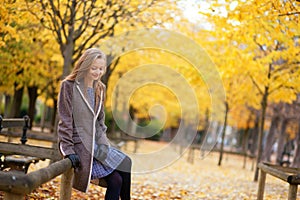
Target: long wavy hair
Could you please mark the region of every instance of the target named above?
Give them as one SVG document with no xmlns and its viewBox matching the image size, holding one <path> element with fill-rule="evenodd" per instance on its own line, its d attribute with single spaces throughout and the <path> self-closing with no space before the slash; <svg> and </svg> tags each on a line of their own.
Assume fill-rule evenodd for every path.
<svg viewBox="0 0 300 200">
<path fill-rule="evenodd" d="M 96 48 L 90 48 L 85 51 L 79 59 L 72 71 L 64 80 L 75 81 L 84 81 L 84 89 L 85 89 L 84 94 L 86 97 L 87 81 L 85 78 L 93 63 L 96 59 L 103 59 L 106 63 L 106 55 L 100 50 Z M 101 80 L 101 78 L 106 72 L 106 67 L 104 71 L 104 72 L 99 78 L 96 82 L 95 80 L 93 87 L 94 87 L 96 104 L 95 107 L 97 107 L 99 103 L 100 93 L 102 89 L 103 93 L 105 87 Z"/>
</svg>

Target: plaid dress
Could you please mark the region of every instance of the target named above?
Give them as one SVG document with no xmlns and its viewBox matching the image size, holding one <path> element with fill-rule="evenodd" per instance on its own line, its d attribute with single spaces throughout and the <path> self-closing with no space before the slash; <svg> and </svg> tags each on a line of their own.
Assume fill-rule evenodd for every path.
<svg viewBox="0 0 300 200">
<path fill-rule="evenodd" d="M 93 157 L 93 162 L 91 179 L 95 179 L 102 178 L 108 175 L 114 171 L 121 163 L 126 156 L 125 154 L 118 150 L 110 146 L 107 157 L 104 161 L 103 163 L 102 163 L 94 158 Z"/>
<path fill-rule="evenodd" d="M 119 166 L 126 156 L 126 155 L 117 149 L 113 147 L 110 146 L 108 152 L 106 159 L 102 162 L 98 161 L 97 159 L 93 158 L 92 172 L 91 177 L 92 180 L 102 178 L 110 174 L 111 173 Z M 94 89 L 92 88 L 87 88 L 87 92 L 90 102 L 90 103 L 93 108 L 95 103 L 94 96 Z M 97 145 L 95 141 L 94 143 L 94 152 L 96 151 L 97 147 Z"/>
</svg>

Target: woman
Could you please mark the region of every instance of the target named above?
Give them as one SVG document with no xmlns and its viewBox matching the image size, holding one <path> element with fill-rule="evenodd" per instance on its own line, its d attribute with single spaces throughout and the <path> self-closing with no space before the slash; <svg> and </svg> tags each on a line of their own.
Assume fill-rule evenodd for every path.
<svg viewBox="0 0 300 200">
<path fill-rule="evenodd" d="M 130 199 L 131 171 L 131 162 L 130 158 L 118 150 L 110 146 L 110 143 L 106 135 L 106 127 L 104 123 L 105 117 L 104 108 L 105 90 L 105 86 L 101 81 L 101 77 L 106 73 L 106 57 L 104 53 L 94 47 L 85 51 L 78 61 L 70 75 L 62 81 L 58 101 L 58 112 L 60 119 L 58 127 L 59 148 L 63 156 L 70 159 L 75 172 L 73 182 L 73 187 L 81 191 L 86 192 L 91 180 L 100 179 L 105 180 L 107 187 L 105 199 L 112 200 L 121 198 L 123 200 Z"/>
</svg>

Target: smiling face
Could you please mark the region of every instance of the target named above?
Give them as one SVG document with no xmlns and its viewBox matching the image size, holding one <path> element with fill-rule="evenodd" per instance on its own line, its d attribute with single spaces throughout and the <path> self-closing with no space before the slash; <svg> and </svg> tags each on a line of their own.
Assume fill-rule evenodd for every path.
<svg viewBox="0 0 300 200">
<path fill-rule="evenodd" d="M 89 69 L 87 73 L 86 78 L 88 82 L 93 83 L 93 81 L 96 81 L 100 79 L 105 73 L 106 65 L 106 61 L 103 59 L 99 58 L 95 60 Z"/>
</svg>

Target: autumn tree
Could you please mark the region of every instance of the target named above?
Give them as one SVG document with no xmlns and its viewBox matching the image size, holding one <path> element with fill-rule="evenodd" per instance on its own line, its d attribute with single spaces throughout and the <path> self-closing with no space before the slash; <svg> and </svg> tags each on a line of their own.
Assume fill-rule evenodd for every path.
<svg viewBox="0 0 300 200">
<path fill-rule="evenodd" d="M 55 39 L 63 59 L 63 69 L 61 74 L 61 79 L 70 73 L 71 68 L 78 59 L 84 50 L 91 47 L 97 47 L 101 41 L 118 33 L 128 31 L 137 26 L 153 26 L 161 23 L 161 20 L 154 16 L 161 15 L 158 17 L 168 16 L 168 12 L 164 12 L 164 9 L 157 9 L 161 6 L 167 3 L 154 0 L 144 1 L 139 3 L 134 1 L 103 1 L 99 2 L 93 1 L 82 1 L 78 0 L 66 1 L 59 1 L 49 0 L 47 1 L 26 1 L 27 9 L 42 25 L 45 29 L 51 31 Z M 109 77 L 114 69 L 117 65 L 119 58 L 114 59 L 114 52 L 106 52 L 108 57 L 108 64 L 107 72 L 103 78 L 104 83 L 108 84 Z M 149 12 L 146 11 L 151 9 L 154 9 Z"/>
<path fill-rule="evenodd" d="M 249 70 L 249 75 L 258 92 L 258 93 L 261 98 L 261 115 L 259 136 L 258 145 L 257 165 L 261 160 L 263 136 L 265 121 L 265 116 L 267 107 L 269 101 L 283 101 L 290 102 L 295 99 L 296 95 L 299 91 L 298 82 L 299 78 L 298 74 L 299 68 L 299 62 L 296 58 L 299 53 L 299 49 L 297 49 L 296 44 L 295 37 L 293 37 L 299 33 L 294 28 L 297 22 L 293 21 L 293 15 L 291 18 L 281 19 L 278 12 L 272 12 L 276 9 L 279 9 L 275 6 L 290 8 L 289 3 L 283 3 L 279 5 L 271 5 L 267 6 L 263 4 L 259 4 L 259 7 L 256 9 L 262 20 L 258 20 L 250 21 L 247 26 L 252 27 L 253 34 L 252 35 L 253 52 L 256 52 L 253 58 L 259 68 L 253 70 Z M 267 16 L 260 14 L 262 7 L 273 14 L 267 15 Z M 258 168 L 256 168 L 254 180 L 257 180 L 258 176 Z M 281 31 L 277 34 L 273 34 L 276 29 Z M 279 17 L 274 21 L 274 14 Z M 255 45 L 257 50 L 255 50 Z"/>
<path fill-rule="evenodd" d="M 15 11 L 12 3 L 4 2 L 3 6 L 0 7 L 1 9 L 0 17 L 1 23 L 1 27 L 0 31 L 1 37 L 1 41 L 0 45 L 1 49 L 1 68 L 0 68 L 2 76 L 0 83 L 2 91 L 5 91 L 5 97 L 6 101 L 10 101 L 11 97 L 9 94 L 15 93 L 14 97 L 12 101 L 15 102 L 16 106 L 12 106 L 13 110 L 5 109 L 4 113 L 6 117 L 7 116 L 13 116 L 20 111 L 21 104 L 20 100 L 18 103 L 17 100 L 22 97 L 23 91 L 23 87 L 18 86 L 19 78 L 14 77 L 13 79 L 8 76 L 10 74 L 15 74 L 19 77 L 22 73 L 21 62 L 22 64 L 22 59 L 19 60 L 15 59 L 19 52 L 24 52 L 25 46 L 20 40 L 20 35 L 17 34 L 17 29 L 15 28 L 18 24 L 14 21 L 16 17 L 14 15 Z M 15 64 L 12 67 L 11 64 L 13 63 Z M 4 86 L 10 86 L 7 88 Z M 8 107 L 7 105 L 4 107 Z"/>
<path fill-rule="evenodd" d="M 296 147 L 295 148 L 293 161 L 291 166 L 294 167 L 299 168 L 300 166 L 300 144 L 299 146 L 300 142 L 300 127 L 299 122 L 300 120 L 298 115 L 298 120 L 297 118 L 298 124 L 298 129 L 296 133 L 295 140 Z M 300 105 L 300 96 L 298 93 L 297 100 L 296 99 L 295 103 L 299 109 Z M 299 112 L 297 113 L 299 114 Z"/>
<path fill-rule="evenodd" d="M 167 17 L 171 12 L 159 8 L 166 2 L 152 1 L 146 1 L 139 3 L 132 1 L 107 1 L 103 2 L 87 1 L 15 1 L 14 2 L 6 1 L 1 7 L 1 33 L 2 38 L 1 43 L 2 51 L 1 58 L 3 66 L 3 74 L 10 74 L 11 79 L 6 79 L 1 82 L 3 90 L 13 95 L 16 103 L 10 107 L 16 110 L 12 113 L 19 113 L 22 96 L 23 86 L 28 85 L 28 90 L 30 98 L 29 112 L 33 114 L 36 98 L 43 93 L 46 97 L 50 95 L 54 102 L 53 107 L 56 108 L 55 104 L 57 93 L 57 84 L 59 77 L 63 77 L 70 72 L 72 66 L 84 49 L 95 46 L 105 38 L 124 31 L 128 31 L 135 26 L 148 26 L 157 25 L 161 23 L 160 17 Z M 114 63 L 110 65 L 104 78 L 104 82 L 107 83 L 110 75 L 118 62 L 118 58 Z M 10 85 L 16 85 L 16 92 L 6 87 Z M 113 53 L 108 56 L 110 64 L 113 58 Z M 10 73 L 15 71 L 19 68 L 20 73 Z M 60 51 L 61 57 L 56 53 Z M 62 71 L 60 65 L 64 65 Z M 25 55 L 26 61 L 22 60 Z M 37 16 L 32 19 L 32 15 Z M 20 48 L 21 43 L 24 48 Z M 15 64 L 20 62 L 20 66 Z M 25 63 L 29 63 L 25 68 Z M 172 9 L 173 5 L 168 7 Z M 55 37 L 50 34 L 52 32 Z"/>
<path fill-rule="evenodd" d="M 249 83 L 251 81 L 252 89 L 253 101 L 247 104 L 260 108 L 261 112 L 258 146 L 257 165 L 261 160 L 263 132 L 265 127 L 265 115 L 267 106 L 269 102 L 283 101 L 290 102 L 295 99 L 295 94 L 300 91 L 298 86 L 299 74 L 299 59 L 298 61 L 299 49 L 297 46 L 297 36 L 299 33 L 297 28 L 298 20 L 296 13 L 299 5 L 290 1 L 279 1 L 275 3 L 256 0 L 255 2 L 248 2 L 238 1 L 229 3 L 211 2 L 210 10 L 206 14 L 214 25 L 213 31 L 219 32 L 218 36 L 223 36 L 215 38 L 215 42 L 221 45 L 223 40 L 230 40 L 232 48 L 238 49 L 240 57 L 235 57 L 237 62 L 244 60 L 250 61 L 244 65 L 244 70 L 247 74 Z M 255 180 L 257 180 L 258 171 L 256 168 Z M 230 51 L 229 54 L 224 54 L 225 57 L 230 56 Z"/>
<path fill-rule="evenodd" d="M 139 3 L 132 1 L 103 1 L 99 2 L 93 1 L 84 1 L 74 0 L 65 2 L 61 1 L 48 0 L 46 1 L 27 1 L 28 9 L 36 18 L 40 20 L 44 27 L 52 32 L 59 46 L 61 54 L 64 60 L 62 77 L 64 77 L 71 72 L 70 71 L 74 63 L 80 56 L 85 49 L 96 46 L 102 40 L 107 37 L 110 37 L 116 34 L 118 28 L 122 28 L 126 31 L 130 30 L 130 26 L 140 23 L 144 20 L 142 16 L 138 19 L 140 13 L 157 3 L 157 1 L 152 0 Z M 108 74 L 111 69 L 108 68 Z"/>
<path fill-rule="evenodd" d="M 57 81 L 57 73 L 55 69 L 55 63 L 60 62 L 55 57 L 55 45 L 53 45 L 51 40 L 38 21 L 32 20 L 30 13 L 26 12 L 26 4 L 22 1 L 5 1 L 1 8 L 3 8 L 1 19 L 3 20 L 1 23 L 1 40 L 2 44 L 0 48 L 1 54 L 1 73 L 5 78 L 1 79 L 1 90 L 5 95 L 7 99 L 12 98 L 12 102 L 6 101 L 5 107 L 8 108 L 4 113 L 5 117 L 19 117 L 23 94 L 23 90 L 28 92 L 29 101 L 27 106 L 28 110 L 27 113 L 31 120 L 31 125 L 34 120 L 36 101 L 38 96 L 44 93 L 49 85 L 54 85 Z"/>
</svg>

